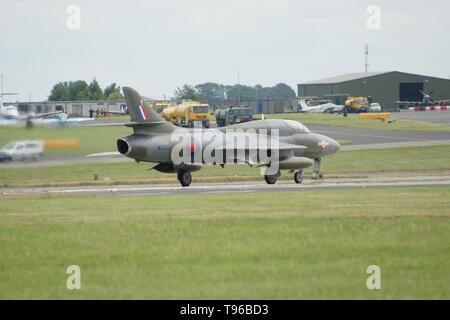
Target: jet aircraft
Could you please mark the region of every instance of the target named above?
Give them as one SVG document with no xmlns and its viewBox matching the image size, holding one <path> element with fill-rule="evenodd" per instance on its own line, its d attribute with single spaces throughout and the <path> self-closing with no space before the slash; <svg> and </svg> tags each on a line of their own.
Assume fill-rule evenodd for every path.
<svg viewBox="0 0 450 320">
<path fill-rule="evenodd" d="M 303 124 L 292 120 L 270 119 L 259 120 L 215 129 L 183 128 L 175 126 L 162 118 L 151 107 L 133 88 L 123 87 L 125 97 L 131 121 L 124 124 L 133 129 L 134 133 L 129 136 L 117 139 L 117 148 L 119 153 L 138 162 L 146 162 L 157 163 L 152 169 L 162 172 L 175 174 L 183 187 L 190 186 L 192 179 L 191 172 L 199 170 L 206 164 L 219 165 L 223 167 L 230 163 L 245 163 L 251 166 L 262 167 L 265 179 L 268 184 L 275 184 L 280 174 L 280 170 L 288 170 L 294 174 L 295 183 L 302 183 L 305 168 L 313 166 L 313 177 L 321 177 L 320 168 L 322 158 L 335 153 L 340 149 L 339 143 L 331 138 L 326 136 L 310 132 Z"/>
</svg>

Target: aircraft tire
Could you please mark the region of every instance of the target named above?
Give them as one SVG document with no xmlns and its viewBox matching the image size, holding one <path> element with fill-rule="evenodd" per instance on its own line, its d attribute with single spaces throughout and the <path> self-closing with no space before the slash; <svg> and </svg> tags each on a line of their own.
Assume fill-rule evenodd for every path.
<svg viewBox="0 0 450 320">
<path fill-rule="evenodd" d="M 302 183 L 304 171 L 305 170 L 301 170 L 294 173 L 294 179 L 295 183 L 300 184 Z"/>
<path fill-rule="evenodd" d="M 279 171 L 277 174 L 271 175 L 265 175 L 265 180 L 267 184 L 274 184 L 276 183 L 278 178 L 280 175 Z"/>
<path fill-rule="evenodd" d="M 191 184 L 192 180 L 192 176 L 190 172 L 187 170 L 182 170 L 178 172 L 177 177 L 182 187 L 187 187 Z"/>
</svg>

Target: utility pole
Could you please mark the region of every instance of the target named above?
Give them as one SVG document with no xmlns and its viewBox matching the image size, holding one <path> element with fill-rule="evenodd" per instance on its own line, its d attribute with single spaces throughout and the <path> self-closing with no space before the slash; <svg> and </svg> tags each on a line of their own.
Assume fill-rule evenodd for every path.
<svg viewBox="0 0 450 320">
<path fill-rule="evenodd" d="M 30 112 L 34 111 L 32 110 L 31 97 L 32 93 L 28 93 L 29 98 L 29 102 L 28 111 Z"/>
<path fill-rule="evenodd" d="M 4 93 L 3 89 L 3 85 L 4 75 L 2 74 L 0 74 L 0 105 L 2 109 L 3 107 L 3 97 L 6 95 L 17 95 L 17 93 Z"/>
<path fill-rule="evenodd" d="M 237 79 L 238 83 L 237 88 L 237 106 L 239 109 L 240 105 L 240 71 L 237 71 Z"/>
<path fill-rule="evenodd" d="M 369 66 L 368 62 L 369 46 L 368 44 L 365 44 L 365 71 L 367 74 L 368 70 L 368 66 Z"/>
</svg>

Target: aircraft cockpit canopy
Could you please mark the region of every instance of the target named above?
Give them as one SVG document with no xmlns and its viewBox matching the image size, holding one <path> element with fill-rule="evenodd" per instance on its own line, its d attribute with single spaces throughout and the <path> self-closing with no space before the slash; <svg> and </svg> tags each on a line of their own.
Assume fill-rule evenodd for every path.
<svg viewBox="0 0 450 320">
<path fill-rule="evenodd" d="M 300 123 L 296 121 L 292 120 L 285 120 L 289 130 L 291 134 L 306 134 L 310 133 L 310 131 L 307 127 Z"/>
</svg>

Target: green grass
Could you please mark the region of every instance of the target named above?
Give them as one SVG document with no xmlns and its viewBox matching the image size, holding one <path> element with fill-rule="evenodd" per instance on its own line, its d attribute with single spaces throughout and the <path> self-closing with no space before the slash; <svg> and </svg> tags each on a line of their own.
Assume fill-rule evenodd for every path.
<svg viewBox="0 0 450 320">
<path fill-rule="evenodd" d="M 127 162 L 129 163 L 96 163 L 33 168 L 0 168 L 0 186 L 16 186 L 84 184 L 92 184 L 101 183 L 116 184 L 177 182 L 175 175 L 156 172 L 147 170 L 155 164 Z M 384 171 L 403 170 L 449 169 L 450 146 L 431 146 L 429 147 L 411 147 L 387 149 L 341 151 L 330 157 L 324 158 L 322 168 L 326 176 L 350 172 Z M 207 165 L 202 170 L 193 173 L 194 182 L 241 181 L 258 180 L 262 179 L 259 168 L 252 168 L 246 165 L 229 165 L 224 168 Z M 284 171 L 282 179 L 292 179 L 291 175 Z M 98 175 L 100 181 L 94 181 L 94 174 Z M 307 175 L 311 172 L 312 168 L 307 168 Z"/>
<path fill-rule="evenodd" d="M 450 227 L 450 188 L 415 188 L 407 189 L 243 194 L 154 196 L 136 197 L 55 196 L 38 198 L 3 199 L 0 209 L 0 299 L 56 299 L 118 299 L 339 299 L 449 299 Z M 73 264 L 80 266 L 82 290 L 66 290 L 66 268 Z M 366 267 L 374 264 L 381 267 L 381 290 L 367 290 L 366 285 Z"/>
<path fill-rule="evenodd" d="M 383 121 L 370 119 L 358 119 L 356 115 L 353 114 L 346 118 L 341 115 L 334 115 L 318 113 L 292 113 L 290 114 L 269 114 L 265 115 L 265 119 L 289 119 L 298 121 L 306 125 L 314 124 L 315 125 L 338 126 L 373 129 L 384 130 L 429 131 L 450 131 L 450 126 L 428 122 L 398 119 L 393 123 L 388 123 L 387 121 Z M 259 115 L 255 115 L 257 118 Z"/>
<path fill-rule="evenodd" d="M 71 127 L 55 128 L 43 126 L 36 126 L 32 129 L 20 128 L 12 128 L 0 127 L 0 147 L 3 147 L 7 142 L 22 140 L 47 140 L 70 139 L 74 139 L 78 140 L 79 144 L 76 148 L 70 149 L 49 149 L 45 150 L 45 154 L 57 154 L 82 155 L 116 150 L 116 140 L 121 137 L 126 136 L 132 133 L 131 129 L 123 126 L 99 127 Z"/>
</svg>

